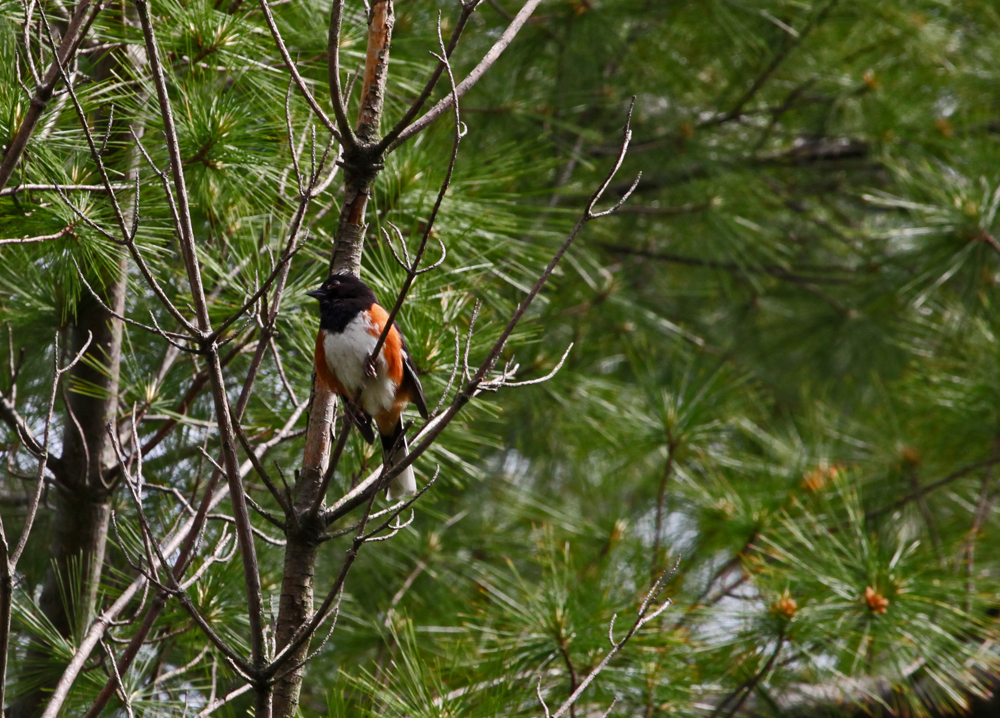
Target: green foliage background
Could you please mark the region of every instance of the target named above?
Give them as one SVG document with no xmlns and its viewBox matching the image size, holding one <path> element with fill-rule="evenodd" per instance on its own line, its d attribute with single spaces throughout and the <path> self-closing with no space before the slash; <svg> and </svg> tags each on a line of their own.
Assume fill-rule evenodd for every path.
<svg viewBox="0 0 1000 718">
<path fill-rule="evenodd" d="M 998 343 L 1000 14 L 992 1 L 549 0 L 461 107 L 468 133 L 435 231 L 449 251 L 443 268 L 418 280 L 400 317 L 432 406 L 445 388 L 476 299 L 485 302 L 470 357 L 481 357 L 613 161 L 629 99 L 636 96 L 633 146 L 610 197 L 643 171 L 637 192 L 619 215 L 588 226 L 508 350 L 528 379 L 547 374 L 572 341 L 568 362 L 552 381 L 477 400 L 417 468 L 425 480 L 439 463 L 442 478 L 420 502 L 413 526 L 362 554 L 349 579 L 336 630 L 309 666 L 302 699 L 305 716 L 542 716 L 534 687 L 555 707 L 606 652 L 609 621 L 621 636 L 656 574 L 672 568 L 664 593 L 674 606 L 640 632 L 585 694 L 575 715 L 599 715 L 618 696 L 612 716 L 815 715 L 814 700 L 836 716 L 864 702 L 874 714 L 934 714 L 967 706 L 996 682 L 998 562 L 995 462 L 1000 458 L 1000 347 Z M 291 139 L 285 125 L 286 76 L 256 6 L 192 0 L 153 4 L 171 83 L 206 283 L 216 287 L 213 318 L 227 317 L 280 250 L 295 196 L 289 143 L 309 162 L 309 109 L 293 92 Z M 82 291 L 74 266 L 110 266 L 118 250 L 86 226 L 51 192 L 0 198 L 0 233 L 11 238 L 72 230 L 56 241 L 0 249 L 0 316 L 15 350 L 26 350 L 18 391 L 23 413 L 40 420 L 51 370 L 51 347 Z M 371 203 L 363 275 L 387 304 L 404 277 L 378 236 L 390 221 L 415 242 L 445 171 L 452 130 L 446 118 L 390 156 Z M 138 715 L 178 715 L 203 705 L 215 670 L 222 690 L 239 684 L 210 650 L 185 674 L 157 683 L 153 678 L 192 661 L 206 645 L 194 628 L 151 646 L 125 678 Z M 316 313 L 304 294 L 323 278 L 336 225 L 339 177 L 311 217 L 309 246 L 296 257 L 279 325 L 283 363 L 298 399 L 308 396 Z M 433 66 L 438 11 L 446 33 L 458 12 L 454 2 L 400 1 L 389 82 L 388 123 L 398 118 Z M 25 182 L 96 183 L 75 115 L 56 100 L 21 172 Z M 122 405 L 168 416 L 191 376 L 190 358 L 156 382 L 164 347 L 156 337 L 128 327 Z M 154 163 L 167 166 L 148 78 L 95 75 L 97 51 L 81 63 L 81 100 L 90 112 L 111 105 L 143 133 Z M 181 307 L 186 286 L 159 179 L 142 165 L 140 246 Z M 211 402 L 204 396 L 146 468 L 152 482 L 189 491 L 201 477 Z M 274 7 L 285 39 L 319 97 L 325 97 L 327 1 L 296 1 Z M 245 641 L 245 599 L 237 559 L 207 573 L 196 594 L 205 614 L 234 641 Z M 13 62 L 21 4 L 0 3 L 0 137 L 6 142 L 27 104 Z M 294 407 L 269 359 L 243 423 L 249 435 L 273 432 Z M 479 8 L 454 59 L 461 78 L 494 41 L 515 3 L 497 0 Z M 47 561 L 45 514 L 23 561 L 18 608 L 22 635 L 47 632 L 31 600 Z M 363 9 L 349 1 L 341 64 L 353 73 L 364 52 Z M 12 689 L 21 691 L 72 653 L 65 640 L 51 635 L 53 662 L 14 671 Z M 127 312 L 170 322 L 134 273 Z M 93 34 L 99 41 L 141 45 L 141 33 L 107 16 Z M 260 543 L 265 589 L 276 607 L 282 551 Z M 375 460 L 355 436 L 335 491 Z M 336 576 L 345 545 L 335 539 L 321 549 L 319 591 Z M 99 669 L 76 684 L 72 710 L 85 708 L 107 678 Z M 149 494 L 148 506 L 165 532 L 180 510 L 167 494 Z M 105 594 L 114 597 L 129 569 L 118 547 L 110 552 Z M 73 194 L 71 200 L 97 222 L 112 218 L 101 194 Z M 301 444 L 292 440 L 271 456 L 290 474 L 298 464 Z M 160 634 L 185 625 L 186 615 L 173 606 Z M 235 385 L 249 356 L 241 355 L 227 369 Z M 25 492 L 13 474 L 2 481 L 8 495 Z M 120 521 L 133 511 L 124 493 L 116 500 Z M 250 494 L 267 505 L 264 488 L 252 477 Z M 248 704 L 236 701 L 220 711 L 241 715 Z"/>
</svg>

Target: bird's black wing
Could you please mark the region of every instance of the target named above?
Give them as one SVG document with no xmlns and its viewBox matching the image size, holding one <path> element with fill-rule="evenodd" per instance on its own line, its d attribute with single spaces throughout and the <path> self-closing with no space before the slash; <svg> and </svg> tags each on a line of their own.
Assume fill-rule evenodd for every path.
<svg viewBox="0 0 1000 718">
<path fill-rule="evenodd" d="M 420 415 L 424 420 L 428 419 L 429 414 L 424 393 L 417 372 L 416 367 L 411 357 L 401 330 L 397 324 L 394 324 L 401 337 L 403 352 L 403 373 L 402 386 L 408 389 L 414 404 L 416 405 Z"/>
</svg>

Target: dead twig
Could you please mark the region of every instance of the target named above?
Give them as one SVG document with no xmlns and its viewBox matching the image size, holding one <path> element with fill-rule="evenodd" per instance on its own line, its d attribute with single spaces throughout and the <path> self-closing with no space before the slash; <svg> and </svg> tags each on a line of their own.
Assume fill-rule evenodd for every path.
<svg viewBox="0 0 1000 718">
<path fill-rule="evenodd" d="M 455 88 L 454 93 L 450 94 L 437 103 L 421 117 L 399 132 L 395 140 L 387 144 L 386 149 L 391 151 L 430 125 L 450 109 L 453 103 L 471 89 L 496 62 L 513 40 L 542 0 L 528 0 L 503 32 L 501 36 L 471 72 Z"/>
<path fill-rule="evenodd" d="M 601 673 L 628 642 L 641 628 L 658 617 L 672 604 L 669 598 L 658 606 L 654 605 L 668 578 L 673 572 L 672 570 L 661 573 L 641 603 L 636 620 L 620 641 L 614 638 L 614 624 L 618 614 L 612 617 L 609 627 L 608 634 L 611 647 L 602 660 L 587 676 L 582 679 L 576 689 L 554 713 L 550 713 L 548 708 L 541 699 L 541 677 L 539 677 L 538 694 L 547 718 L 559 718 L 567 714 L 593 680 Z"/>
<path fill-rule="evenodd" d="M 106 3 L 102 0 L 95 4 L 90 0 L 80 0 L 62 34 L 62 39 L 57 48 L 53 47 L 53 60 L 42 82 L 37 86 L 27 111 L 15 135 L 9 144 L 0 163 L 0 192 L 5 188 L 14 170 L 27 147 L 28 142 L 53 93 L 58 80 L 64 77 L 63 66 L 70 62 L 78 50 L 81 43 Z M 25 23 L 26 30 L 29 23 Z"/>
</svg>

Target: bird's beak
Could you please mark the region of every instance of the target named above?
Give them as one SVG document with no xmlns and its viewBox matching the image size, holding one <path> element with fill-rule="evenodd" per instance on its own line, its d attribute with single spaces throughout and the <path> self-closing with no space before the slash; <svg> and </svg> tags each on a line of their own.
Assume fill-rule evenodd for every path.
<svg viewBox="0 0 1000 718">
<path fill-rule="evenodd" d="M 321 287 L 320 289 L 316 289 L 306 293 L 306 296 L 320 300 L 326 296 L 326 292 Z"/>
</svg>

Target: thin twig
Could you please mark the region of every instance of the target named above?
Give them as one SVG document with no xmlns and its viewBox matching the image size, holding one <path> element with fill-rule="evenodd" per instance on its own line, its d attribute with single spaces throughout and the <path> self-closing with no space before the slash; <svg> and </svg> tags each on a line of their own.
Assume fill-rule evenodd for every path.
<svg viewBox="0 0 1000 718">
<path fill-rule="evenodd" d="M 114 658 L 114 653 L 105 645 L 102 639 L 100 643 L 109 659 L 112 669 L 113 677 L 118 685 L 119 692 L 129 718 L 134 718 L 134 715 L 131 704 L 131 697 L 127 691 Z"/>
<path fill-rule="evenodd" d="M 53 59 L 42 83 L 37 86 L 35 93 L 15 135 L 8 144 L 0 164 L 0 192 L 5 188 L 14 170 L 27 147 L 28 141 L 53 94 L 57 81 L 64 77 L 63 66 L 72 60 L 85 36 L 105 4 L 102 0 L 93 5 L 91 0 L 80 0 L 62 35 L 62 39 L 57 49 L 53 46 Z"/>
<path fill-rule="evenodd" d="M 327 49 L 329 86 L 341 142 L 347 151 L 352 151 L 358 146 L 358 140 L 347 117 L 340 80 L 339 51 L 341 29 L 344 0 L 333 0 L 332 4 Z"/>
<path fill-rule="evenodd" d="M 326 470 L 320 483 L 319 489 L 308 513 L 309 518 L 314 518 L 318 513 L 325 499 L 329 484 L 338 466 L 349 435 L 354 425 L 349 416 L 345 416 L 337 443 L 332 453 Z"/>
<path fill-rule="evenodd" d="M 267 0 L 259 0 L 266 21 L 276 44 L 288 70 L 299 89 L 314 112 L 330 133 L 340 141 L 341 134 L 335 125 L 318 104 L 315 98 L 309 90 L 288 50 L 285 44 L 269 7 Z"/>
<path fill-rule="evenodd" d="M 399 132 L 397 138 L 387 146 L 387 150 L 392 150 L 420 132 L 439 118 L 451 107 L 456 97 L 460 99 L 496 62 L 515 37 L 542 0 L 528 0 L 504 31 L 501 36 L 464 80 L 455 88 L 455 92 L 445 97 L 418 119 Z"/>
<path fill-rule="evenodd" d="M 286 391 L 293 405 L 300 404 L 296 396 L 293 388 L 286 374 L 277 345 L 272 335 L 269 342 L 272 353 L 279 376 Z"/>
<path fill-rule="evenodd" d="M 611 647 L 599 664 L 582 680 L 577 688 L 557 710 L 551 714 L 551 718 L 560 718 L 569 711 L 590 684 L 607 666 L 629 641 L 641 628 L 661 615 L 671 604 L 669 597 L 657 607 L 652 608 L 664 586 L 666 580 L 673 571 L 664 571 L 653 584 L 640 606 L 636 620 L 621 640 L 615 640 L 613 633 L 615 619 L 618 615 L 613 616 L 609 628 L 609 639 Z"/>
<path fill-rule="evenodd" d="M 195 718 L 207 718 L 219 708 L 254 688 L 248 683 L 230 692 L 223 697 L 212 700 L 209 703 L 202 711 L 197 714 Z"/>
<path fill-rule="evenodd" d="M 451 36 L 447 47 L 442 49 L 444 60 L 440 59 L 420 94 L 411 104 L 404 115 L 379 143 L 379 153 L 383 152 L 391 146 L 399 136 L 410 124 L 422 108 L 433 92 L 450 59 L 467 24 L 469 19 L 483 0 L 465 0 L 462 4 L 462 10 Z M 438 26 L 440 31 L 440 13 L 439 15 Z"/>
</svg>

